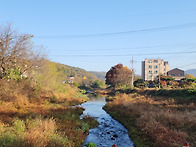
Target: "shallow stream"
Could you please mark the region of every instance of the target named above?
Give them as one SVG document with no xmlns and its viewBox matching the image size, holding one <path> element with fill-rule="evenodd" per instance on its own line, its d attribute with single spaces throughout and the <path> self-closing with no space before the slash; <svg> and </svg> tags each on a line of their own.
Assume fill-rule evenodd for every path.
<svg viewBox="0 0 196 147">
<path fill-rule="evenodd" d="M 95 143 L 98 147 L 112 147 L 113 144 L 115 144 L 119 147 L 134 147 L 133 143 L 129 138 L 127 129 L 125 129 L 125 127 L 117 121 L 113 119 L 110 115 L 103 110 L 102 107 L 106 104 L 105 97 L 99 97 L 97 98 L 90 98 L 90 100 L 85 103 L 84 102 L 81 106 L 85 108 L 85 110 L 83 113 L 82 117 L 86 115 L 88 115 L 92 117 L 95 117 L 99 123 L 99 125 L 97 128 L 91 129 L 89 131 L 89 135 L 87 136 L 83 145 L 83 147 L 85 147 L 85 144 L 91 142 Z"/>
</svg>

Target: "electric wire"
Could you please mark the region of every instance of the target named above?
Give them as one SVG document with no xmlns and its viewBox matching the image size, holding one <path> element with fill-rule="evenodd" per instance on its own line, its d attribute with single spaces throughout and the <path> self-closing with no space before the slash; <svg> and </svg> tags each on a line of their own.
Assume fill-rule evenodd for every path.
<svg viewBox="0 0 196 147">
<path fill-rule="evenodd" d="M 196 64 L 196 62 L 194 62 L 189 64 L 183 65 L 177 68 L 181 68 L 189 66 L 194 65 Z"/>
<path fill-rule="evenodd" d="M 196 51 L 191 51 L 187 52 L 173 52 L 167 53 L 169 52 L 155 53 L 147 53 L 139 54 L 141 53 L 133 54 L 114 54 L 102 55 L 98 54 L 100 55 L 90 54 L 92 55 L 88 54 L 83 54 L 77 55 L 69 54 L 71 55 L 66 54 L 68 55 L 64 54 L 64 55 L 63 54 L 59 55 L 48 55 L 51 56 L 66 56 L 67 58 L 67 56 L 71 57 L 75 56 L 76 57 L 101 57 L 99 56 L 104 57 L 120 57 L 133 56 L 137 56 L 152 55 L 169 55 L 173 54 L 173 55 L 177 54 L 175 55 L 182 54 L 195 54 L 196 52 Z"/>
<path fill-rule="evenodd" d="M 38 38 L 84 38 L 101 37 L 105 37 L 112 36 L 125 35 L 130 34 L 143 33 L 152 32 L 163 31 L 177 29 L 187 28 L 192 27 L 196 27 L 196 22 L 191 22 L 189 23 L 181 24 L 169 26 L 164 27 L 160 27 L 147 29 L 134 30 L 126 31 L 117 32 L 105 33 L 89 34 L 79 35 L 70 35 L 54 36 L 36 36 L 36 35 L 33 37 Z"/>
<path fill-rule="evenodd" d="M 142 50 L 151 49 L 164 48 L 164 49 L 173 47 L 178 46 L 182 47 L 183 46 L 191 46 L 189 45 L 194 46 L 196 46 L 196 44 L 194 43 L 181 43 L 177 44 L 168 44 L 162 45 L 164 44 L 160 45 L 144 46 L 129 47 L 125 47 L 111 48 L 100 48 L 94 49 L 96 48 L 92 49 L 91 47 L 91 50 L 87 49 L 64 49 L 64 51 L 73 51 L 71 52 L 76 51 L 89 51 L 87 52 L 92 51 L 108 51 L 121 50 L 119 51 L 126 50 Z"/>
</svg>

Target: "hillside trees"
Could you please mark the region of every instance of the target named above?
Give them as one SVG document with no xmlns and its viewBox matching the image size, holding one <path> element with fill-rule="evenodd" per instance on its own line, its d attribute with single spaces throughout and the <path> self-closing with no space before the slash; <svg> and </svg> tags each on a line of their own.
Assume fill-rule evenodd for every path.
<svg viewBox="0 0 196 147">
<path fill-rule="evenodd" d="M 185 77 L 188 78 L 195 78 L 194 75 L 190 74 L 186 74 Z"/>
<path fill-rule="evenodd" d="M 32 35 L 26 34 L 18 34 L 16 30 L 12 29 L 11 25 L 6 26 L 8 27 L 0 28 L 0 79 L 7 78 L 11 79 L 14 78 L 20 78 L 23 76 L 31 75 L 30 74 L 32 70 L 32 69 L 36 69 L 39 66 L 40 62 L 39 63 L 40 58 L 39 53 L 35 53 L 33 50 L 32 42 L 31 41 Z"/>
<path fill-rule="evenodd" d="M 112 67 L 111 68 L 106 74 L 106 84 L 111 86 L 112 87 L 121 87 L 125 85 L 126 86 L 130 84 L 131 72 L 127 67 L 123 67 L 123 65 L 122 64 L 118 64 Z"/>
</svg>

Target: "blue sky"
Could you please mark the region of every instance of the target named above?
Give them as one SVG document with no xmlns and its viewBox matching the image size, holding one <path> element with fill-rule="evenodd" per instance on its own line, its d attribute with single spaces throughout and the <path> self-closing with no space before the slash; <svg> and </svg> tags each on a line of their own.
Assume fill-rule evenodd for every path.
<svg viewBox="0 0 196 147">
<path fill-rule="evenodd" d="M 146 1 L 142 0 L 137 0 L 133 1 L 129 0 L 59 0 L 56 1 L 52 0 L 33 0 L 29 1 L 23 0 L 7 0 L 1 2 L 0 15 L 0 25 L 5 25 L 8 23 L 12 23 L 14 27 L 21 33 L 28 33 L 34 35 L 33 41 L 35 45 L 43 45 L 46 49 L 49 60 L 68 65 L 82 68 L 88 71 L 108 71 L 113 66 L 120 63 L 131 68 L 130 62 L 133 56 L 136 74 L 141 74 L 141 61 L 147 58 L 158 58 L 169 61 L 170 69 L 176 68 L 180 68 L 184 70 L 196 68 L 196 8 L 196 0 L 186 0 L 150 0 Z"/>
</svg>

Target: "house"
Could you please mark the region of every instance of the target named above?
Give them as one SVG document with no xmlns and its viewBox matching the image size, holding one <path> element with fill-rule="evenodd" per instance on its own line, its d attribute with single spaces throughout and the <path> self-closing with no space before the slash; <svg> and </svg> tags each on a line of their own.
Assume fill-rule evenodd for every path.
<svg viewBox="0 0 196 147">
<path fill-rule="evenodd" d="M 171 77 L 175 78 L 176 81 L 179 81 L 183 78 L 185 78 L 184 71 L 180 69 L 176 68 L 174 69 L 173 69 L 167 72 L 167 75 Z"/>
<path fill-rule="evenodd" d="M 167 75 L 167 71 L 168 72 L 170 67 L 169 66 L 168 61 L 164 61 L 160 59 L 144 59 L 146 60 L 142 61 L 142 77 L 145 81 L 148 80 L 148 81 L 151 80 L 153 81 L 161 74 L 165 76 Z"/>
<path fill-rule="evenodd" d="M 74 82 L 75 78 L 76 77 L 71 77 L 73 76 L 69 77 L 66 77 L 66 81 L 63 81 L 63 83 L 67 83 L 72 84 Z"/>
</svg>

